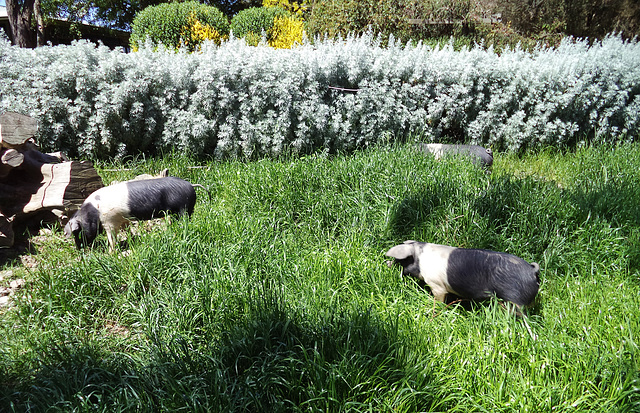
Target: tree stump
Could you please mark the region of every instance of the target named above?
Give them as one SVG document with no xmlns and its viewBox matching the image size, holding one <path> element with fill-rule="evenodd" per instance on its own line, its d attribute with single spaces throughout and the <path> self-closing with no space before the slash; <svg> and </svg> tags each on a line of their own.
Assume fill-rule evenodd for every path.
<svg viewBox="0 0 640 413">
<path fill-rule="evenodd" d="M 46 154 L 40 152 L 33 139 L 37 129 L 37 122 L 30 117 L 11 112 L 0 115 L 0 248 L 13 246 L 15 227 L 30 227 L 44 223 L 57 221 L 61 223 L 78 209 L 87 196 L 105 185 L 89 161 L 69 161 L 62 153 Z"/>
</svg>

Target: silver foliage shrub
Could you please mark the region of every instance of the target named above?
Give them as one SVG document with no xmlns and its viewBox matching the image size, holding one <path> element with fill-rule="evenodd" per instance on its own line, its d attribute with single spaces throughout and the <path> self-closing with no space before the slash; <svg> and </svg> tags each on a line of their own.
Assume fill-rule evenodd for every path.
<svg viewBox="0 0 640 413">
<path fill-rule="evenodd" d="M 637 138 L 640 125 L 640 44 L 611 36 L 592 46 L 582 41 L 564 41 L 557 50 L 543 49 L 530 53 L 519 50 L 498 53 L 478 47 L 455 52 L 451 47 L 437 48 L 399 44 L 391 38 L 388 47 L 381 47 L 378 38 L 368 35 L 333 41 L 318 41 L 289 50 L 247 46 L 242 40 L 233 39 L 220 46 L 208 44 L 198 54 L 144 47 L 133 54 L 81 42 L 68 46 L 43 47 L 32 50 L 11 47 L 6 39 L 0 39 L 0 112 L 10 110 L 34 116 L 39 121 L 39 142 L 45 150 L 66 150 L 71 156 L 120 157 L 142 153 L 187 152 L 196 156 L 241 157 L 275 156 L 316 151 L 349 151 L 376 143 L 379 139 L 417 137 L 430 141 L 469 142 L 491 146 L 496 150 L 515 150 L 542 145 L 568 145 L 587 139 L 597 142 Z"/>
</svg>

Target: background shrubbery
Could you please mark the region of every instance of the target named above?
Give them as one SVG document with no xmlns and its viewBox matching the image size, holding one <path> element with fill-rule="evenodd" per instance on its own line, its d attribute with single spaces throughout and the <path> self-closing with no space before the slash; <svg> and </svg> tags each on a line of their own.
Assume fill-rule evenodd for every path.
<svg viewBox="0 0 640 413">
<path fill-rule="evenodd" d="M 476 42 L 497 47 L 512 47 L 518 43 L 525 44 L 532 48 L 539 41 L 556 46 L 562 36 L 602 38 L 608 34 L 615 32 L 627 39 L 640 35 L 640 3 L 632 0 L 585 0 L 573 1 L 547 0 L 528 1 L 514 0 L 481 0 L 477 1 L 461 0 L 366 0 L 362 1 L 345 0 L 341 1 L 318 1 L 313 3 L 307 24 L 307 30 L 311 37 L 328 35 L 332 37 L 349 33 L 364 33 L 370 28 L 383 34 L 385 38 L 391 34 L 404 41 L 430 40 L 453 35 L 470 43 Z M 481 19 L 499 16 L 500 23 L 486 24 Z M 414 21 L 430 22 L 428 24 L 418 24 Z"/>
<path fill-rule="evenodd" d="M 253 7 L 241 11 L 231 20 L 231 30 L 234 36 L 240 38 L 245 38 L 248 44 L 255 46 L 259 43 L 264 34 L 268 42 L 273 40 L 272 32 L 274 25 L 275 19 L 288 17 L 289 13 L 283 8 L 279 7 Z"/>
<path fill-rule="evenodd" d="M 612 32 L 618 32 L 629 38 L 640 35 L 640 3 L 633 0 L 575 0 L 571 1 L 551 0 L 534 1 L 508 0 L 497 0 L 497 9 L 502 13 L 504 22 L 509 23 L 521 33 L 531 35 L 543 31 L 560 31 L 570 36 L 600 38 Z"/>
<path fill-rule="evenodd" d="M 264 36 L 266 43 L 275 48 L 291 48 L 294 44 L 303 42 L 304 28 L 300 6 L 284 1 L 278 2 L 273 0 L 264 4 L 274 3 L 278 5 L 261 7 L 251 7 L 240 11 L 229 20 L 223 13 L 216 8 L 195 2 L 177 3 L 166 3 L 155 6 L 148 7 L 137 15 L 134 21 L 130 41 L 133 50 L 137 51 L 140 46 L 148 41 L 155 45 L 161 44 L 172 49 L 184 48 L 189 51 L 197 50 L 205 40 L 211 40 L 218 44 L 229 36 L 231 30 L 235 38 L 244 38 L 247 43 L 253 46 L 258 45 Z"/>
<path fill-rule="evenodd" d="M 225 15 L 216 8 L 193 1 L 182 3 L 164 3 L 157 6 L 148 7 L 141 11 L 134 19 L 130 41 L 133 49 L 137 50 L 147 40 L 173 48 L 185 46 L 191 50 L 205 39 L 219 41 L 229 35 L 229 23 Z"/>
<path fill-rule="evenodd" d="M 225 42 L 221 47 L 205 46 L 201 53 L 188 54 L 142 48 L 140 52 L 127 54 L 84 43 L 63 47 L 48 47 L 26 50 L 9 46 L 7 41 L 0 42 L 0 111 L 11 110 L 34 116 L 39 122 L 39 141 L 45 149 L 68 151 L 73 156 L 105 157 L 183 151 L 199 156 L 277 156 L 287 153 L 331 152 L 348 151 L 374 144 L 383 139 L 421 138 L 438 141 L 468 141 L 490 146 L 497 150 L 515 150 L 546 145 L 573 145 L 584 140 L 603 141 L 636 138 L 640 127 L 640 44 L 611 37 L 590 47 L 586 42 L 564 41 L 556 50 L 544 49 L 529 53 L 517 49 L 499 54 L 479 47 L 454 51 L 452 47 L 405 46 L 395 43 L 383 48 L 369 36 L 336 42 L 324 41 L 287 50 L 248 46 L 242 41 Z"/>
<path fill-rule="evenodd" d="M 306 26 L 311 37 L 326 35 L 331 38 L 338 36 L 344 37 L 350 34 L 362 34 L 370 30 L 376 33 L 380 33 L 385 40 L 392 34 L 398 38 L 407 40 L 411 35 L 403 0 L 399 2 L 390 0 L 379 1 L 375 0 L 346 0 L 344 1 L 319 1 L 314 4 Z"/>
</svg>

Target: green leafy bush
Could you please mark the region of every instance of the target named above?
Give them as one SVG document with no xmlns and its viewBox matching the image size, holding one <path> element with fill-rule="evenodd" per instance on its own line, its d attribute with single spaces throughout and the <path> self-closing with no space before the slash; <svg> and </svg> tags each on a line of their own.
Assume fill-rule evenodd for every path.
<svg viewBox="0 0 640 413">
<path fill-rule="evenodd" d="M 410 26 L 405 12 L 408 2 L 404 0 L 345 0 L 343 1 L 323 1 L 315 3 L 307 23 L 307 29 L 311 37 L 326 35 L 331 38 L 338 36 L 345 37 L 349 34 L 362 34 L 370 30 L 376 33 L 381 33 L 383 38 L 388 38 L 392 33 L 396 38 L 405 39 L 409 37 Z"/>
<path fill-rule="evenodd" d="M 351 33 L 362 34 L 370 30 L 376 33 L 381 33 L 385 39 L 392 35 L 397 39 L 404 41 L 416 41 L 454 35 L 459 36 L 472 34 L 475 23 L 473 16 L 480 15 L 484 12 L 480 4 L 466 0 L 351 0 L 335 1 L 330 0 L 315 2 L 307 22 L 307 30 L 310 37 L 325 36 L 332 38 L 339 36 L 344 37 Z M 431 23 L 425 25 L 426 20 Z"/>
<path fill-rule="evenodd" d="M 193 42 L 188 46 L 194 48 L 193 40 L 201 38 L 199 34 L 192 34 L 194 30 L 202 31 L 202 26 L 207 26 L 209 31 L 213 29 L 218 33 L 220 37 L 228 35 L 229 31 L 229 23 L 224 14 L 215 7 L 202 4 L 194 1 L 182 3 L 164 3 L 157 6 L 150 6 L 141 11 L 134 19 L 130 41 L 133 50 L 137 50 L 148 39 L 157 44 L 162 44 L 168 47 L 177 48 L 189 41 Z"/>
<path fill-rule="evenodd" d="M 230 28 L 234 36 L 238 38 L 245 38 L 248 44 L 256 46 L 259 43 L 263 33 L 267 36 L 267 40 L 270 40 L 269 36 L 274 25 L 275 19 L 288 17 L 291 14 L 282 7 L 253 7 L 240 11 L 231 21 Z"/>
</svg>

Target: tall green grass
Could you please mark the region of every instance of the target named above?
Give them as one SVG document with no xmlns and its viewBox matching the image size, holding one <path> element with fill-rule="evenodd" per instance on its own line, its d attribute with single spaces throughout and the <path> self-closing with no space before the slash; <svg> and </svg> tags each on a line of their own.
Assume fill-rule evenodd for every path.
<svg viewBox="0 0 640 413">
<path fill-rule="evenodd" d="M 107 182 L 169 167 L 170 173 L 210 187 L 212 201 L 201 191 L 193 217 L 127 235 L 120 254 L 110 254 L 104 236 L 93 250 L 79 252 L 58 230 L 51 239 L 36 246 L 37 268 L 28 270 L 13 262 L 14 272 L 28 281 L 13 307 L 0 313 L 0 411 L 250 411 L 370 411 L 631 412 L 640 410 L 640 373 L 638 345 L 640 329 L 640 146 L 587 148 L 565 153 L 549 151 L 521 156 L 497 154 L 491 175 L 457 159 L 436 161 L 406 147 L 379 147 L 347 156 L 316 156 L 279 160 L 211 162 L 194 169 L 189 159 L 174 157 L 98 167 Z M 514 317 L 495 301 L 469 307 L 435 303 L 428 290 L 385 264 L 384 251 L 407 239 L 504 251 L 541 264 L 541 290 L 526 322 Z M 125 165 L 129 171 L 111 171 Z"/>
</svg>

